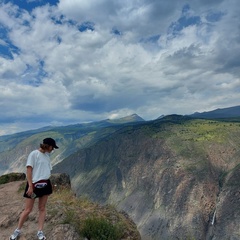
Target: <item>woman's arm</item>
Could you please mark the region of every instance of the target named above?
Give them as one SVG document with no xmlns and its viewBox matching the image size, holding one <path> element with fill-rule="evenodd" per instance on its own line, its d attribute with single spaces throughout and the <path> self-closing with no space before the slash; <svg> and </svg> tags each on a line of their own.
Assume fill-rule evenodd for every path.
<svg viewBox="0 0 240 240">
<path fill-rule="evenodd" d="M 33 192 L 33 188 L 32 177 L 32 172 L 33 168 L 31 166 L 27 166 L 27 179 L 29 187 L 27 192 L 25 193 L 30 196 L 31 196 Z"/>
</svg>

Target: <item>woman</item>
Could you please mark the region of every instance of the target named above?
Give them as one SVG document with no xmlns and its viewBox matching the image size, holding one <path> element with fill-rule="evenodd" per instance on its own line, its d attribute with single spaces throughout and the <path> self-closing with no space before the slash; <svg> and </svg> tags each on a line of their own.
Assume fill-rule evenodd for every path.
<svg viewBox="0 0 240 240">
<path fill-rule="evenodd" d="M 40 148 L 31 152 L 28 157 L 26 166 L 27 168 L 27 184 L 24 192 L 25 202 L 25 209 L 21 214 L 19 220 L 17 228 L 14 232 L 9 239 L 11 240 L 15 240 L 19 237 L 21 233 L 21 229 L 24 223 L 31 212 L 33 208 L 34 204 L 36 198 L 39 198 L 38 206 L 39 212 L 38 225 L 38 229 L 37 236 L 39 240 L 45 240 L 46 238 L 43 233 L 43 227 L 45 219 L 46 213 L 46 204 L 49 196 L 52 192 L 52 186 L 50 180 L 49 180 L 51 173 L 52 168 L 49 155 L 53 150 L 58 148 L 54 139 L 50 138 L 45 138 L 42 144 L 40 144 Z"/>
</svg>

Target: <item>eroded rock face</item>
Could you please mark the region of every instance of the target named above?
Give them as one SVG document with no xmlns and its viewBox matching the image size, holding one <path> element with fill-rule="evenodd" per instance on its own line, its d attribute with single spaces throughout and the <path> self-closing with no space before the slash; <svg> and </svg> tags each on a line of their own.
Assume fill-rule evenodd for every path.
<svg viewBox="0 0 240 240">
<path fill-rule="evenodd" d="M 227 239 L 236 240 L 240 239 L 240 228 L 236 228 L 236 226 L 239 226 L 240 220 L 240 168 L 239 166 L 228 174 L 225 180 L 225 183 L 221 189 L 219 196 L 216 203 L 216 214 L 214 224 L 212 227 L 212 235 L 214 240 L 223 239 Z"/>
<path fill-rule="evenodd" d="M 239 207 L 240 203 L 239 194 L 240 182 L 238 178 L 240 165 L 240 156 L 239 152 L 240 136 L 239 126 L 233 128 L 229 125 L 228 130 L 222 136 L 222 126 L 216 131 L 213 127 L 218 129 L 218 123 L 199 123 L 173 127 L 158 125 L 150 128 L 146 126 L 142 129 L 125 130 L 112 137 L 93 146 L 79 151 L 54 168 L 58 171 L 64 171 L 70 174 L 72 180 L 72 186 L 78 195 L 85 194 L 95 201 L 103 203 L 111 203 L 128 213 L 137 225 L 143 240 L 176 239 L 182 239 L 209 240 L 213 239 L 224 240 L 239 237 L 239 224 L 240 220 Z"/>
</svg>

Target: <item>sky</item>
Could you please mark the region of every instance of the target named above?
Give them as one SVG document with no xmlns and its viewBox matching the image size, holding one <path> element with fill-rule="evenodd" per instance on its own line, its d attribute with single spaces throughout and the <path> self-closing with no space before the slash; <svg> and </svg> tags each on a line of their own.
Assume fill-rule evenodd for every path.
<svg viewBox="0 0 240 240">
<path fill-rule="evenodd" d="M 145 120 L 153 120 L 162 115 L 175 114 L 183 115 L 239 105 L 240 93 L 240 0 L 99 0 L 0 0 L 0 136 L 51 125 L 56 126 L 95 121 L 111 118 L 119 118 L 136 113 Z"/>
</svg>

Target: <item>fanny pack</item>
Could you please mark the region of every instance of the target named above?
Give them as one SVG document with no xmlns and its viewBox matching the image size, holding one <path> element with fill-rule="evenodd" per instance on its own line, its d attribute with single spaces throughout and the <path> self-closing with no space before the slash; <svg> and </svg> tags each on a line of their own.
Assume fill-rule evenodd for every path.
<svg viewBox="0 0 240 240">
<path fill-rule="evenodd" d="M 34 186 L 34 188 L 45 188 L 48 184 L 48 180 L 42 180 L 38 181 L 33 184 Z"/>
</svg>

